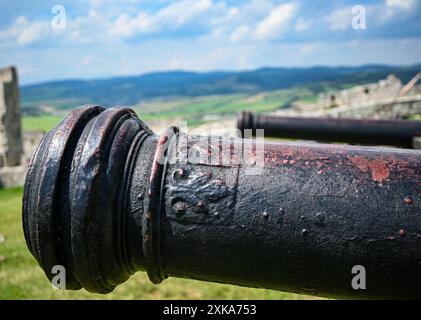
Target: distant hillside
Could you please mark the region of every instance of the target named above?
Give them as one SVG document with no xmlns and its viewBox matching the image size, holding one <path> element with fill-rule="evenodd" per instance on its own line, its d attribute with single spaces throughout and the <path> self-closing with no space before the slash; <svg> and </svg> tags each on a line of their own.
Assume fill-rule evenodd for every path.
<svg viewBox="0 0 421 320">
<path fill-rule="evenodd" d="M 370 65 L 358 67 L 323 67 L 301 68 L 265 68 L 252 71 L 232 72 L 211 72 L 203 73 L 179 71 L 151 73 L 137 76 L 119 77 L 106 79 L 57 81 L 32 85 L 22 86 L 21 91 L 24 109 L 44 105 L 50 105 L 56 108 L 66 108 L 88 103 L 95 103 L 107 106 L 116 105 L 133 105 L 139 102 L 156 98 L 189 97 L 240 93 L 247 94 L 297 87 L 304 87 L 316 93 L 323 91 L 327 88 L 333 89 L 353 85 L 371 82 L 384 78 L 390 73 L 394 73 L 403 81 L 407 81 L 417 72 L 421 70 L 421 65 L 400 67 L 396 66 Z"/>
</svg>

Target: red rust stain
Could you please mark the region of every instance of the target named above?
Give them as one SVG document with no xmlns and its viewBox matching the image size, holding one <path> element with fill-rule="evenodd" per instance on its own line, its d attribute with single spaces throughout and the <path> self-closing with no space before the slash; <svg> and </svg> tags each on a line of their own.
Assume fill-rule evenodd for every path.
<svg viewBox="0 0 421 320">
<path fill-rule="evenodd" d="M 404 202 L 409 205 L 413 203 L 413 201 L 412 197 L 408 196 L 404 198 Z"/>
<path fill-rule="evenodd" d="M 382 182 L 389 177 L 390 172 L 384 160 L 380 159 L 369 160 L 364 158 L 360 156 L 356 156 L 352 157 L 349 157 L 352 163 L 358 167 L 362 172 L 366 172 L 371 171 L 371 176 L 373 181 L 381 183 Z"/>
<path fill-rule="evenodd" d="M 372 160 L 369 166 L 370 166 L 372 174 L 372 178 L 374 181 L 381 182 L 389 177 L 389 170 L 384 160 L 378 159 L 376 160 Z"/>
</svg>

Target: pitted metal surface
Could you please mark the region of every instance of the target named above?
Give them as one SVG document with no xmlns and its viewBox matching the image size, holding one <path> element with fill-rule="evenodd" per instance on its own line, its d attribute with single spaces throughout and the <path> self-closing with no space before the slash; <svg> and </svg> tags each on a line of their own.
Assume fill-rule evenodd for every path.
<svg viewBox="0 0 421 320">
<path fill-rule="evenodd" d="M 74 111 L 43 140 L 33 158 L 26 182 L 23 203 L 23 224 L 28 247 L 50 280 L 52 266 L 59 264 L 67 267 L 67 289 L 85 288 L 92 292 L 108 293 L 138 270 L 146 271 L 152 282 L 158 283 L 171 276 L 333 297 L 370 298 L 421 298 L 421 183 L 421 152 L 416 150 L 296 143 L 264 143 L 263 164 L 258 174 L 250 174 L 249 168 L 259 157 L 255 141 L 193 136 L 188 136 L 171 127 L 160 136 L 155 135 L 130 109 L 88 106 Z M 351 286 L 351 268 L 356 265 L 364 265 L 367 273 L 367 290 L 353 290 Z"/>
</svg>

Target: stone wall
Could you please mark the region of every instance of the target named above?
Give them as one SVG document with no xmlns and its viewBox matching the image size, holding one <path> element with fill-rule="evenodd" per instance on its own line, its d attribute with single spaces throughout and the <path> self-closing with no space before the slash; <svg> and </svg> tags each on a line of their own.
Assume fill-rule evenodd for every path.
<svg viewBox="0 0 421 320">
<path fill-rule="evenodd" d="M 398 97 L 386 99 L 381 99 L 373 101 L 368 101 L 355 105 L 344 105 L 340 107 L 328 110 L 312 112 L 311 116 L 320 116 L 344 118 L 354 118 L 389 119 L 407 119 L 412 116 L 421 114 L 421 95 L 412 95 L 404 97 Z"/>
<path fill-rule="evenodd" d="M 33 130 L 29 131 L 23 131 L 23 141 L 24 151 L 22 159 L 22 164 L 26 166 L 30 164 L 29 163 L 33 154 L 36 150 L 39 144 L 46 133 L 42 130 Z"/>
<path fill-rule="evenodd" d="M 328 109 L 321 108 L 305 110 L 307 109 L 293 108 L 280 110 L 269 113 L 275 115 L 296 117 L 294 116 L 311 117 L 320 117 L 324 118 L 328 117 L 337 118 L 375 119 L 407 119 L 412 116 L 421 114 L 421 94 L 412 94 L 407 96 L 367 101 L 357 104 L 347 105 L 343 105 L 339 107 Z"/>
<path fill-rule="evenodd" d="M 351 105 L 384 99 L 390 99 L 398 96 L 403 86 L 401 81 L 391 73 L 387 78 L 374 83 L 364 85 L 356 86 L 352 88 L 330 93 L 321 93 L 319 96 L 319 102 L 322 108 L 331 108 L 346 105 Z"/>
<path fill-rule="evenodd" d="M 23 146 L 21 124 L 21 120 L 20 99 L 18 83 L 17 71 L 15 67 L 0 69 L 0 188 L 7 187 L 13 187 L 23 185 L 27 167 L 26 163 L 22 162 L 24 151 Z"/>
<path fill-rule="evenodd" d="M 16 68 L 12 67 L 0 69 L 0 167 L 11 166 L 20 166 L 23 152 L 21 125 L 20 100 Z"/>
<path fill-rule="evenodd" d="M 26 173 L 30 160 L 32 156 L 46 132 L 38 130 L 39 131 L 23 131 L 23 141 L 24 151 L 21 162 L 21 165 L 17 166 L 7 166 L 0 168 L 0 188 L 7 188 L 21 186 L 24 184 L 25 177 Z"/>
</svg>

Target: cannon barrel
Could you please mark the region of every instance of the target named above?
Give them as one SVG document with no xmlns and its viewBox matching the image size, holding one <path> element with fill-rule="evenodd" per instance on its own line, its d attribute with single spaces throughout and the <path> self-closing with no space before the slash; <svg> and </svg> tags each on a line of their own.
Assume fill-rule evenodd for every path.
<svg viewBox="0 0 421 320">
<path fill-rule="evenodd" d="M 104 108 L 97 106 L 86 106 L 74 110 L 42 140 L 31 161 L 24 188 L 23 207 L 23 228 L 28 247 L 50 280 L 54 265 L 64 266 L 66 271 L 66 289 L 78 289 L 82 287 L 91 292 L 108 293 L 138 270 L 146 271 L 152 283 L 158 283 L 170 276 L 273 289 L 322 296 L 352 298 L 421 298 L 421 153 L 415 150 L 297 143 L 265 143 L 261 149 L 257 140 L 213 137 L 188 136 L 172 126 L 157 136 L 128 108 Z M 364 266 L 366 274 L 366 289 L 354 290 L 351 284 L 354 275 L 352 270 L 355 265 Z"/>
<path fill-rule="evenodd" d="M 342 142 L 365 145 L 380 145 L 410 148 L 414 147 L 414 138 L 421 136 L 421 121 L 357 119 L 331 118 L 284 117 L 272 115 L 256 114 L 247 111 L 243 111 L 238 115 L 237 124 L 238 129 L 242 131 L 250 129 L 254 135 L 257 129 L 264 129 L 265 136 L 270 137 L 310 140 L 329 142 Z"/>
</svg>

